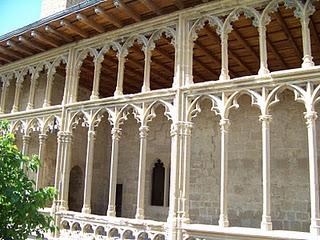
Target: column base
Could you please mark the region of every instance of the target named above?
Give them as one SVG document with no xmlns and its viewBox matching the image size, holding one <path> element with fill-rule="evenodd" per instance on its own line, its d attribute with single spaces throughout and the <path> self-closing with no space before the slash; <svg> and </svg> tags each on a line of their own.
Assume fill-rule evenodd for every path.
<svg viewBox="0 0 320 240">
<path fill-rule="evenodd" d="M 68 205 L 65 201 L 61 201 L 61 203 L 59 207 L 58 208 L 59 211 L 68 211 Z"/>
<path fill-rule="evenodd" d="M 219 226 L 222 227 L 229 227 L 229 225 L 228 216 L 223 214 L 220 214 L 219 221 Z"/>
<path fill-rule="evenodd" d="M 267 231 L 271 231 L 272 230 L 272 226 L 271 217 L 269 216 L 267 217 L 263 217 L 261 224 L 261 230 Z"/>
<path fill-rule="evenodd" d="M 191 222 L 189 217 L 183 217 L 182 220 L 183 223 L 188 224 Z"/>
<path fill-rule="evenodd" d="M 90 98 L 90 100 L 95 100 L 99 99 L 99 96 L 95 95 L 91 95 Z"/>
<path fill-rule="evenodd" d="M 31 105 L 27 105 L 26 110 L 29 111 L 27 110 L 32 110 L 33 108 L 33 106 Z"/>
<path fill-rule="evenodd" d="M 144 209 L 137 209 L 136 216 L 135 214 L 135 219 L 144 219 Z"/>
<path fill-rule="evenodd" d="M 219 81 L 223 81 L 230 80 L 230 78 L 229 74 L 225 74 L 221 73 L 219 77 Z"/>
<path fill-rule="evenodd" d="M 258 72 L 259 77 L 260 76 L 264 76 L 270 74 L 270 72 L 267 68 L 263 67 L 264 68 L 260 68 Z"/>
<path fill-rule="evenodd" d="M 113 210 L 109 210 L 108 208 L 107 212 L 107 216 L 110 217 L 116 217 L 116 212 Z"/>
<path fill-rule="evenodd" d="M 122 96 L 123 95 L 122 91 L 118 90 L 117 89 L 114 93 L 114 96 Z"/>
<path fill-rule="evenodd" d="M 307 68 L 314 67 L 314 63 L 311 56 L 305 56 L 303 59 L 302 68 Z"/>
<path fill-rule="evenodd" d="M 149 92 L 150 91 L 150 87 L 142 86 L 141 91 L 142 92 Z"/>
<path fill-rule="evenodd" d="M 83 214 L 90 214 L 91 212 L 91 208 L 87 206 L 84 206 L 81 211 Z"/>
<path fill-rule="evenodd" d="M 315 235 L 320 236 L 320 219 L 311 219 L 310 232 L 311 234 Z"/>
<path fill-rule="evenodd" d="M 50 104 L 45 102 L 42 107 L 44 108 L 52 106 Z"/>
</svg>

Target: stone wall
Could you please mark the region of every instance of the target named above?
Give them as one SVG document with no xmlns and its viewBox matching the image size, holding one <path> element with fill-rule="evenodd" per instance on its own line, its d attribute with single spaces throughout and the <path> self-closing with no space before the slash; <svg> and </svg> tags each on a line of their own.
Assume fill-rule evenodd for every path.
<svg viewBox="0 0 320 240">
<path fill-rule="evenodd" d="M 272 109 L 271 136 L 271 172 L 272 214 L 273 225 L 274 229 L 284 229 L 304 231 L 309 231 L 310 217 L 309 182 L 307 139 L 307 131 L 305 121 L 303 117 L 304 107 L 293 100 L 293 94 L 285 91 L 281 96 L 281 101 Z M 231 226 L 260 227 L 262 211 L 262 171 L 261 142 L 261 125 L 258 119 L 259 111 L 250 106 L 250 99 L 244 96 L 239 99 L 240 108 L 230 112 L 229 146 L 228 188 L 229 220 Z M 204 102 L 202 111 L 194 121 L 192 140 L 191 172 L 190 185 L 190 214 L 192 223 L 218 224 L 219 211 L 220 157 L 220 146 L 219 119 L 210 112 L 209 102 Z"/>
</svg>

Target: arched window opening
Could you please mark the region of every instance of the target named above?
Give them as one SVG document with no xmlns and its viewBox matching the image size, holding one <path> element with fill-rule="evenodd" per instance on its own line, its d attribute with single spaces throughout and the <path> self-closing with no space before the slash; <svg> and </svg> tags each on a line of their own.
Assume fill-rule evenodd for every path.
<svg viewBox="0 0 320 240">
<path fill-rule="evenodd" d="M 216 32 L 216 28 L 213 27 L 206 22 L 203 28 L 199 31 L 197 33 L 198 38 L 194 41 L 193 56 L 193 80 L 195 83 L 208 81 L 213 80 L 218 80 L 219 78 L 221 67 L 221 47 L 220 38 Z"/>
<path fill-rule="evenodd" d="M 241 14 L 238 20 L 232 23 L 232 30 L 228 36 L 228 47 L 229 69 L 229 74 L 231 79 L 233 74 L 235 77 L 239 77 L 257 74 L 260 66 L 259 51 L 259 36 L 258 29 L 253 25 L 252 20 L 248 18 Z"/>
<path fill-rule="evenodd" d="M 309 29 L 310 29 L 311 39 L 311 43 L 313 60 L 316 65 L 320 65 L 320 54 L 319 50 L 320 42 L 319 32 L 320 34 L 319 28 L 320 30 L 319 22 L 320 24 L 320 2 L 318 1 L 313 1 L 313 4 L 316 10 L 312 16 L 310 16 Z"/>
<path fill-rule="evenodd" d="M 153 90 L 167 88 L 171 88 L 173 80 L 174 72 L 174 63 L 175 49 L 171 42 L 173 38 L 166 37 L 163 33 L 161 37 L 155 44 L 155 48 L 152 52 L 151 64 L 150 69 L 150 89 Z"/>
<path fill-rule="evenodd" d="M 34 108 L 41 108 L 43 105 L 44 100 L 45 96 L 45 92 L 47 79 L 47 70 L 43 68 L 40 72 L 39 70 L 39 76 L 36 80 L 35 94 L 34 101 Z"/>
<path fill-rule="evenodd" d="M 28 73 L 24 78 L 23 83 L 22 81 L 22 86 L 20 96 L 19 103 L 18 107 L 19 111 L 25 111 L 28 103 L 30 90 L 31 82 L 31 74 Z"/>
<path fill-rule="evenodd" d="M 68 201 L 69 210 L 74 211 L 80 212 L 83 204 L 83 172 L 81 168 L 77 165 L 72 168 L 70 172 L 69 190 L 69 194 Z"/>
<path fill-rule="evenodd" d="M 7 93 L 5 99 L 5 107 L 4 112 L 6 113 L 10 113 L 13 107 L 15 95 L 16 83 L 16 78 L 14 77 L 11 79 L 9 79 L 10 83 L 8 87 Z"/>
<path fill-rule="evenodd" d="M 285 69 L 300 68 L 301 66 L 303 54 L 302 48 L 301 28 L 300 19 L 294 16 L 294 9 L 288 8 L 282 4 L 281 4 L 277 11 L 270 14 L 271 22 L 267 26 L 267 40 L 268 62 L 268 67 L 270 71 L 285 70 Z"/>
<path fill-rule="evenodd" d="M 118 63 L 117 52 L 113 51 L 115 50 L 110 49 L 104 56 L 104 60 L 102 63 L 100 78 L 99 91 L 99 97 L 101 98 L 112 97 L 116 88 L 117 81 Z"/>
<path fill-rule="evenodd" d="M 51 90 L 50 105 L 60 105 L 62 102 L 65 88 L 66 72 L 66 64 L 63 63 L 59 63 L 61 64 L 56 68 L 56 72 L 54 75 L 52 85 L 53 83 Z"/>
<path fill-rule="evenodd" d="M 151 201 L 151 205 L 156 206 L 164 206 L 164 200 L 165 180 L 165 168 L 163 163 L 159 158 L 156 163 L 154 165 L 152 175 L 152 190 Z"/>
<path fill-rule="evenodd" d="M 142 50 L 142 45 L 137 43 L 137 41 L 135 41 L 133 45 L 133 46 L 128 49 L 128 55 L 126 59 L 124 71 L 123 94 L 130 94 L 137 93 L 141 92 L 142 84 L 143 84 L 144 68 L 144 54 Z"/>
<path fill-rule="evenodd" d="M 77 101 L 85 101 L 90 99 L 91 94 L 93 85 L 94 71 L 94 61 L 93 57 L 88 55 L 83 61 L 83 62 L 80 69 L 80 73 L 78 86 Z"/>
</svg>

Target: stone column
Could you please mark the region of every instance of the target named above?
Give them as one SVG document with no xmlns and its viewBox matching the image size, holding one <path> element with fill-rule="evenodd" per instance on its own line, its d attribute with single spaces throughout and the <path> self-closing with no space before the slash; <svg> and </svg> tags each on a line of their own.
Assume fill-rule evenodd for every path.
<svg viewBox="0 0 320 240">
<path fill-rule="evenodd" d="M 308 134 L 308 141 L 309 163 L 310 187 L 311 214 L 311 219 L 310 232 L 316 235 L 320 235 L 320 210 L 319 203 L 320 205 L 319 192 L 319 186 L 318 165 L 317 152 L 316 129 L 316 123 L 317 113 L 312 111 L 305 113 L 305 117 L 307 126 Z"/>
<path fill-rule="evenodd" d="M 180 194 L 182 190 L 179 185 L 179 181 L 181 162 L 182 149 L 183 137 L 183 123 L 179 121 L 180 122 L 175 122 L 171 124 L 171 158 L 170 181 L 170 198 L 168 218 L 167 220 L 168 226 L 167 233 L 170 239 L 180 239 L 181 234 L 179 230 L 179 226 L 180 222 L 178 218 L 179 204 Z"/>
<path fill-rule="evenodd" d="M 146 161 L 147 141 L 147 136 L 149 129 L 147 126 L 141 126 L 139 130 L 140 134 L 140 146 L 139 167 L 138 187 L 137 196 L 137 208 L 135 218 L 138 219 L 144 219 L 144 208 L 145 188 L 145 183 L 146 165 Z"/>
<path fill-rule="evenodd" d="M 219 80 L 228 80 L 230 79 L 228 67 L 228 34 L 226 33 L 221 33 L 221 73 L 219 77 Z"/>
<path fill-rule="evenodd" d="M 35 92 L 37 84 L 37 80 L 39 76 L 39 74 L 40 73 L 36 72 L 32 74 L 30 88 L 29 97 L 27 106 L 26 110 L 30 110 L 34 108 L 34 102 Z"/>
<path fill-rule="evenodd" d="M 302 16 L 300 20 L 301 24 L 302 32 L 303 52 L 303 59 L 302 68 L 304 68 L 313 67 L 314 65 L 313 59 L 311 51 L 311 46 L 310 33 L 309 24 L 310 20 L 309 16 Z"/>
<path fill-rule="evenodd" d="M 45 159 L 46 147 L 47 134 L 39 134 L 39 154 L 40 164 L 39 168 L 37 172 L 36 179 L 36 187 L 37 191 L 40 187 L 42 187 L 44 164 Z"/>
<path fill-rule="evenodd" d="M 64 141 L 64 146 L 63 151 L 64 149 L 63 158 L 63 166 L 62 177 L 61 182 L 62 180 L 61 187 L 61 200 L 60 209 L 61 211 L 68 210 L 68 198 L 69 190 L 70 170 L 71 161 L 72 147 L 72 132 L 65 132 Z"/>
<path fill-rule="evenodd" d="M 259 75 L 265 75 L 270 73 L 268 69 L 268 65 L 267 61 L 268 57 L 267 51 L 266 36 L 266 26 L 264 25 L 261 26 L 260 25 L 258 29 L 259 33 L 259 41 L 260 59 L 260 68 L 258 72 Z"/>
<path fill-rule="evenodd" d="M 263 212 L 262 216 L 261 229 L 266 230 L 272 230 L 271 213 L 271 198 L 270 175 L 270 125 L 271 119 L 272 121 L 271 115 L 261 115 L 259 118 L 262 124 L 262 156 L 263 170 L 262 168 L 263 174 Z"/>
<path fill-rule="evenodd" d="M 97 59 L 96 57 L 94 64 L 95 62 L 94 72 L 93 87 L 92 92 L 90 98 L 90 100 L 94 100 L 99 99 L 99 89 L 100 79 L 102 64 L 104 58 L 102 57 L 98 57 Z"/>
<path fill-rule="evenodd" d="M 182 206 L 183 204 L 182 213 L 183 222 L 188 223 L 190 222 L 189 211 L 189 204 L 190 204 L 189 200 L 189 196 L 190 176 L 190 167 L 191 147 L 191 133 L 193 125 L 193 123 L 191 122 L 186 122 L 184 128 L 184 139 L 185 137 L 184 144 L 184 156 L 183 181 L 183 187 Z"/>
<path fill-rule="evenodd" d="M 0 102 L 1 100 L 0 107 L 0 113 L 4 113 L 6 105 L 6 98 L 9 85 L 10 87 L 10 83 L 9 79 L 5 79 L 3 82 L 1 94 L 1 98 Z"/>
<path fill-rule="evenodd" d="M 144 74 L 144 80 L 143 85 L 141 90 L 142 92 L 146 92 L 150 91 L 150 77 L 151 61 L 152 53 L 151 49 L 150 49 L 146 47 L 144 50 L 145 57 Z"/>
<path fill-rule="evenodd" d="M 87 147 L 86 166 L 85 176 L 84 189 L 84 202 L 83 204 L 82 213 L 87 213 L 87 214 L 91 213 L 91 198 L 92 180 L 94 155 L 95 132 L 96 131 L 90 130 L 89 129 L 88 134 Z"/>
<path fill-rule="evenodd" d="M 30 135 L 23 135 L 22 140 L 23 145 L 22 146 L 22 153 L 23 155 L 27 155 L 29 154 L 29 150 L 30 140 L 31 139 Z"/>
<path fill-rule="evenodd" d="M 57 135 L 57 151 L 56 162 L 55 177 L 54 186 L 56 190 L 57 188 L 57 195 L 55 198 L 53 202 L 52 208 L 52 212 L 56 212 L 60 197 L 61 193 L 61 185 L 60 187 L 61 179 L 60 180 L 61 172 L 61 168 L 63 156 L 64 146 L 63 147 L 64 141 L 64 133 L 61 131 L 59 131 Z"/>
<path fill-rule="evenodd" d="M 220 209 L 219 226 L 222 227 L 228 227 L 229 225 L 227 209 L 227 203 L 228 199 L 227 195 L 228 177 L 228 132 L 230 124 L 230 123 L 228 119 L 223 118 L 220 120 L 221 134 L 221 179 L 220 200 Z"/>
<path fill-rule="evenodd" d="M 115 205 L 117 177 L 118 160 L 119 144 L 121 134 L 121 130 L 120 128 L 116 128 L 114 127 L 111 132 L 112 136 L 112 149 L 111 156 L 110 175 L 109 196 L 108 208 L 107 212 L 107 216 L 112 216 L 112 217 L 116 216 L 116 212 Z"/>
<path fill-rule="evenodd" d="M 117 84 L 116 89 L 114 93 L 114 96 L 119 96 L 123 95 L 123 86 L 124 74 L 125 60 L 126 60 L 124 56 L 121 54 L 119 54 L 118 59 L 118 65 L 117 80 Z"/>
<path fill-rule="evenodd" d="M 20 98 L 22 87 L 22 80 L 18 80 L 16 81 L 16 85 L 15 94 L 14 101 L 13 105 L 12 110 L 11 112 L 13 113 L 19 111 L 19 104 Z"/>
<path fill-rule="evenodd" d="M 22 136 L 22 151 L 21 151 L 23 155 L 27 156 L 29 153 L 29 148 L 31 136 L 26 134 Z M 23 162 L 22 162 L 20 167 L 25 170 L 25 166 Z"/>
<path fill-rule="evenodd" d="M 54 76 L 54 72 L 50 72 L 52 73 L 48 73 L 47 78 L 47 83 L 45 92 L 45 96 L 44 100 L 43 107 L 49 107 L 51 104 L 51 100 L 52 88 Z"/>
</svg>

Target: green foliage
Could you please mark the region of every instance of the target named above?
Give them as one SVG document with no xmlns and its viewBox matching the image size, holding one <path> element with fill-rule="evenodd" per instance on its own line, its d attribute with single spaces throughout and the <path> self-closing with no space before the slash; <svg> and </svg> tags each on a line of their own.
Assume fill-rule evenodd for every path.
<svg viewBox="0 0 320 240">
<path fill-rule="evenodd" d="M 0 206 L 0 239 L 9 240 L 25 240 L 31 233 L 36 234 L 38 238 L 43 238 L 43 232 L 50 230 L 54 230 L 53 221 L 52 217 L 44 215 L 38 211 L 40 208 L 44 208 L 55 196 L 55 190 L 51 187 L 44 188 L 37 191 L 35 189 L 35 182 L 29 179 L 26 172 L 31 172 L 36 173 L 40 162 L 38 157 L 36 156 L 29 157 L 24 155 L 19 151 L 14 143 L 15 142 L 14 135 L 9 132 L 9 125 L 7 121 L 0 121 Z"/>
</svg>

